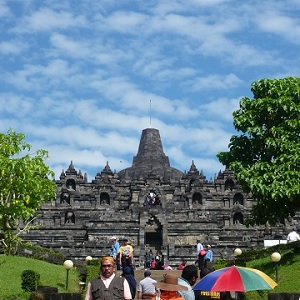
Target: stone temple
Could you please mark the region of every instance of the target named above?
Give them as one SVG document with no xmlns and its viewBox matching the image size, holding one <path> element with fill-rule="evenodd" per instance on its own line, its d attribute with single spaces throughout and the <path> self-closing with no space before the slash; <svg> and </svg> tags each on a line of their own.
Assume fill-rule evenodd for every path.
<svg viewBox="0 0 300 300">
<path fill-rule="evenodd" d="M 183 258 L 191 262 L 196 260 L 196 241 L 200 240 L 203 244 L 211 244 L 215 258 L 231 258 L 236 247 L 244 250 L 264 247 L 264 240 L 285 239 L 288 232 L 299 221 L 299 217 L 284 221 L 275 227 L 267 226 L 246 227 L 244 223 L 254 202 L 250 195 L 243 192 L 231 171 L 227 169 L 218 173 L 214 179 L 207 180 L 203 173 L 199 172 L 193 161 L 188 172 L 183 172 L 170 166 L 169 158 L 164 152 L 158 129 L 149 128 L 143 129 L 137 154 L 133 159 L 132 166 L 117 173 L 112 171 L 108 163 L 101 172 L 97 173 L 92 181 L 88 183 L 87 176 L 76 170 L 72 162 L 66 171 L 62 171 L 59 180 L 56 180 L 57 194 L 55 201 L 45 203 L 37 213 L 35 223 L 39 227 L 23 235 L 24 239 L 39 245 L 59 251 L 73 259 L 83 259 L 87 256 L 98 257 L 109 254 L 110 245 L 109 240 L 112 235 L 120 238 L 127 236 L 134 249 L 134 255 L 137 266 L 143 266 L 145 254 L 151 248 L 153 253 L 160 252 L 168 264 L 176 266 Z"/>
</svg>

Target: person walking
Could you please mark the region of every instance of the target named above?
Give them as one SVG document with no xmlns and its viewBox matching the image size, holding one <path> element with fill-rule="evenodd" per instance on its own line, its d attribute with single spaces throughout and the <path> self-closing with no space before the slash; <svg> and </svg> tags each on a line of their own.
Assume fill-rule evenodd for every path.
<svg viewBox="0 0 300 300">
<path fill-rule="evenodd" d="M 196 251 L 197 258 L 198 256 L 200 251 L 204 249 L 204 248 L 201 242 L 199 241 L 201 240 L 197 240 Z"/>
<path fill-rule="evenodd" d="M 211 248 L 211 245 L 207 245 L 206 248 L 206 253 L 204 259 L 204 268 L 207 268 L 207 264 L 208 262 L 212 262 L 213 260 L 213 252 Z"/>
<path fill-rule="evenodd" d="M 151 271 L 147 269 L 144 272 L 144 279 L 141 280 L 138 285 L 137 292 L 137 299 L 150 299 L 154 296 L 156 295 L 156 290 L 154 285 L 157 281 L 152 278 L 151 277 Z"/>
<path fill-rule="evenodd" d="M 198 241 L 197 239 L 197 256 L 198 260 L 197 258 L 198 266 L 199 270 L 201 270 L 204 266 L 205 261 L 204 260 L 206 253 L 202 244 L 199 239 Z"/>
<path fill-rule="evenodd" d="M 97 278 L 91 280 L 88 284 L 86 293 L 85 300 L 104 300 L 108 299 L 113 300 L 121 300 L 119 299 L 131 300 L 132 296 L 128 282 L 124 277 L 118 277 L 115 275 L 116 267 L 114 258 L 110 256 L 106 256 L 101 259 L 100 272 L 100 276 Z"/>
<path fill-rule="evenodd" d="M 133 262 L 134 258 L 133 253 L 133 248 L 129 243 L 129 241 L 127 237 L 126 236 L 123 240 L 122 246 L 120 247 L 119 252 L 119 262 L 121 267 L 123 268 L 127 266 L 132 267 L 133 267 Z"/>
<path fill-rule="evenodd" d="M 178 293 L 186 300 L 195 300 L 195 294 L 192 288 L 192 287 L 196 282 L 198 278 L 198 270 L 196 266 L 194 265 L 186 265 L 182 271 L 181 277 L 178 278 L 178 284 L 184 286 L 185 286 L 189 289 L 186 291 L 179 291 Z"/>
<path fill-rule="evenodd" d="M 125 278 L 128 282 L 130 289 L 132 297 L 132 299 L 135 299 L 137 283 L 135 277 L 134 278 L 134 273 L 132 267 L 126 267 L 122 269 L 122 274 L 121 276 Z"/>
<path fill-rule="evenodd" d="M 120 245 L 115 236 L 112 236 L 110 239 L 111 246 L 110 251 L 110 256 L 114 258 L 116 261 L 117 255 L 119 252 Z"/>
</svg>

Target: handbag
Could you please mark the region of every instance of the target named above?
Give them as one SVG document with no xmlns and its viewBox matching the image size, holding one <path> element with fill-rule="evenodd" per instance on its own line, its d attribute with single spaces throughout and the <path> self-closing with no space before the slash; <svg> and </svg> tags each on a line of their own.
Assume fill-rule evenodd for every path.
<svg viewBox="0 0 300 300">
<path fill-rule="evenodd" d="M 200 250 L 199 254 L 201 255 L 199 256 L 203 256 L 206 255 L 206 251 L 204 250 Z"/>
</svg>

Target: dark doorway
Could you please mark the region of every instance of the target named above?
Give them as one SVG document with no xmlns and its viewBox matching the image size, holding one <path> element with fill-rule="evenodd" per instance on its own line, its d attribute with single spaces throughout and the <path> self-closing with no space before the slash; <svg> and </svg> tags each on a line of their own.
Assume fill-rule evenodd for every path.
<svg viewBox="0 0 300 300">
<path fill-rule="evenodd" d="M 153 253 L 157 252 L 161 252 L 162 244 L 163 241 L 162 236 L 162 226 L 159 221 L 154 215 L 150 215 L 145 227 L 145 244 L 147 249 L 152 249 Z"/>
</svg>

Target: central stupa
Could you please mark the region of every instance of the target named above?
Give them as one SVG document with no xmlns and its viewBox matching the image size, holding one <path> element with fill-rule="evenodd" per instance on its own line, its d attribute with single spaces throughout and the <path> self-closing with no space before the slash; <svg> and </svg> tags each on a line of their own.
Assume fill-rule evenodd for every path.
<svg viewBox="0 0 300 300">
<path fill-rule="evenodd" d="M 183 173 L 177 169 L 171 167 L 168 156 L 165 155 L 162 144 L 159 131 L 158 129 L 151 128 L 147 128 L 142 131 L 142 133 L 139 146 L 137 155 L 133 159 L 132 167 L 127 168 L 119 172 L 118 174 L 120 178 L 127 178 L 132 180 L 137 179 L 146 178 L 150 176 L 153 176 L 169 180 L 171 179 L 176 180 L 180 179 L 183 175 Z"/>
</svg>

